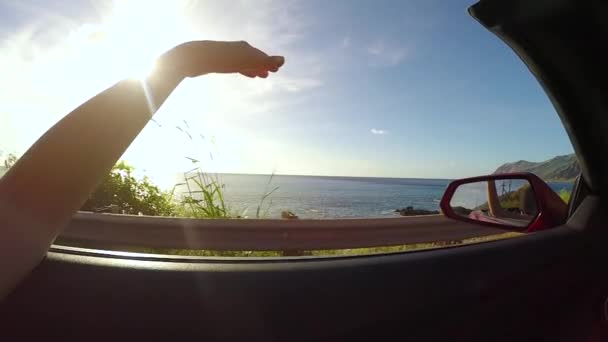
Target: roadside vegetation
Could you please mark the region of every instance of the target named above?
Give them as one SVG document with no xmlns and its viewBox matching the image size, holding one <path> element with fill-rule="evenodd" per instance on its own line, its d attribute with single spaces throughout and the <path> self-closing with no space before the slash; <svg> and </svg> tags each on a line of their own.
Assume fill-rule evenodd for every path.
<svg viewBox="0 0 608 342">
<path fill-rule="evenodd" d="M 169 195 L 174 204 L 174 216 L 196 218 L 227 218 L 234 217 L 226 206 L 224 193 L 226 185 L 222 183 L 219 175 L 211 175 L 204 172 L 198 167 L 183 174 L 184 181 L 176 185 Z M 180 187 L 184 188 L 185 192 L 176 196 L 182 196 L 176 202 L 175 197 L 175 189 Z M 198 164 L 197 160 L 192 163 Z"/>
<path fill-rule="evenodd" d="M 80 209 L 84 211 L 103 212 L 110 212 L 123 214 L 161 216 L 175 216 L 176 206 L 172 201 L 169 194 L 162 191 L 146 177 L 140 180 L 136 179 L 133 175 L 134 168 L 123 161 L 119 161 L 105 177 L 95 190 L 91 194 L 86 202 Z"/>
<path fill-rule="evenodd" d="M 173 216 L 195 218 L 247 218 L 246 212 L 237 212 L 226 204 L 225 198 L 226 187 L 219 174 L 214 174 L 205 172 L 201 164 L 202 158 L 198 156 L 192 157 L 188 156 L 184 157 L 193 164 L 194 168 L 188 172 L 184 172 L 182 182 L 176 184 L 172 190 L 168 195 L 170 199 L 174 204 Z M 269 178 L 267 183 L 261 195 L 260 200 L 255 211 L 255 218 L 265 218 L 272 204 L 270 197 L 278 188 L 270 186 L 274 177 L 274 172 Z M 201 147 L 206 141 L 205 137 L 201 134 L 196 135 L 191 132 L 188 122 L 184 121 L 182 126 L 175 127 L 182 133 L 194 147 Z M 210 144 L 215 147 L 215 142 L 211 138 Z M 213 160 L 213 153 L 208 156 Z"/>
</svg>

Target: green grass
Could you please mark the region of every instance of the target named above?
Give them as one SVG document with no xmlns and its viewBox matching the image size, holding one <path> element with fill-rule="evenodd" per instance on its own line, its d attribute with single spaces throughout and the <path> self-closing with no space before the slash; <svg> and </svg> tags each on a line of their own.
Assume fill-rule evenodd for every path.
<svg viewBox="0 0 608 342">
<path fill-rule="evenodd" d="M 210 174 L 203 171 L 200 165 L 200 158 L 195 158 L 186 156 L 185 158 L 192 162 L 195 168 L 183 174 L 184 181 L 175 185 L 170 194 L 171 199 L 175 202 L 174 207 L 175 216 L 193 218 L 229 218 L 237 215 L 231 215 L 229 210 L 226 205 L 224 193 L 225 185 L 221 180 L 219 174 Z M 177 129 L 185 135 L 192 144 L 197 144 L 193 136 L 190 132 L 190 128 L 187 121 L 184 121 L 184 127 L 176 126 Z M 175 198 L 175 190 L 182 187 L 186 190 L 180 193 L 179 198 Z M 200 138 L 203 142 L 205 139 L 203 135 L 199 135 Z"/>
<path fill-rule="evenodd" d="M 260 200 L 256 210 L 256 218 L 258 219 L 267 217 L 271 206 L 272 206 L 272 199 L 268 198 L 280 188 L 278 186 L 270 189 L 271 183 L 274 177 L 275 173 L 273 172 L 270 176 Z M 269 200 L 268 204 L 264 212 L 262 214 L 262 210 L 267 199 Z"/>
<path fill-rule="evenodd" d="M 224 192 L 225 186 L 221 181 L 219 175 L 211 175 L 204 172 L 198 167 L 188 172 L 184 173 L 184 182 L 176 184 L 176 187 L 184 186 L 186 190 L 175 205 L 175 213 L 177 217 L 200 218 L 228 218 L 233 217 L 227 207 L 224 198 Z"/>
<path fill-rule="evenodd" d="M 174 203 L 174 212 L 176 217 L 199 218 L 244 218 L 246 211 L 240 214 L 230 209 L 225 200 L 225 185 L 222 181 L 220 175 L 206 173 L 199 167 L 184 173 L 184 182 L 176 184 L 174 188 L 169 195 Z M 271 183 L 275 173 L 270 176 L 256 209 L 255 216 L 256 219 L 267 218 L 273 201 L 270 197 L 279 187 L 272 187 Z M 175 197 L 175 190 L 180 187 L 186 188 L 179 199 Z M 194 163 L 199 163 L 195 159 Z"/>
<path fill-rule="evenodd" d="M 230 209 L 225 200 L 225 186 L 219 174 L 211 174 L 203 171 L 201 165 L 200 158 L 184 157 L 193 163 L 196 168 L 184 173 L 184 182 L 176 184 L 169 195 L 174 203 L 174 216 L 192 218 L 241 218 L 245 216 L 245 213 L 237 213 Z M 272 200 L 270 196 L 280 187 L 272 187 L 271 184 L 274 177 L 274 171 L 269 178 L 256 209 L 255 218 L 266 218 L 272 205 Z M 176 128 L 186 136 L 190 142 L 196 145 L 199 137 L 203 142 L 205 140 L 204 136 L 199 134 L 198 136 L 191 134 L 189 124 L 184 120 L 184 127 L 177 126 Z M 175 195 L 176 188 L 184 187 L 186 191 L 182 191 L 178 199 Z"/>
</svg>

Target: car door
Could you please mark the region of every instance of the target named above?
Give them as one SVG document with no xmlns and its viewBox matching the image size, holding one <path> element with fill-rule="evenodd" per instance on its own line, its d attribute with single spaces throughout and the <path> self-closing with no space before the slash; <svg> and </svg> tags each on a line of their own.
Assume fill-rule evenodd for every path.
<svg viewBox="0 0 608 342">
<path fill-rule="evenodd" d="M 170 340 L 264 340 L 268 341 L 369 339 L 374 340 L 464 340 L 479 339 L 502 340 L 601 340 L 603 332 L 608 285 L 602 263 L 606 256 L 605 201 L 603 193 L 608 192 L 607 163 L 601 151 L 607 150 L 606 93 L 605 52 L 597 46 L 606 39 L 606 5 L 598 1 L 530 1 L 482 0 L 470 9 L 471 15 L 510 46 L 537 77 L 556 107 L 576 150 L 583 172 L 575 192 L 570 215 L 566 224 L 549 230 L 499 241 L 414 252 L 332 258 L 292 257 L 267 260 L 218 259 L 131 254 L 65 247 L 54 247 L 40 266 L 2 303 L 0 322 L 5 341 L 31 337 L 73 340 L 166 338 Z M 182 221 L 175 221 L 175 229 L 185 229 Z"/>
</svg>

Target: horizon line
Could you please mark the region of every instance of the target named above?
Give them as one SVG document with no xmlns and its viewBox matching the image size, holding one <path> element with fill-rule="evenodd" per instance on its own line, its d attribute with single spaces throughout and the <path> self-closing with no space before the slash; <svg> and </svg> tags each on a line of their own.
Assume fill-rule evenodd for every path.
<svg viewBox="0 0 608 342">
<path fill-rule="evenodd" d="M 254 176 L 279 176 L 302 177 L 320 177 L 343 178 L 366 178 L 389 179 L 404 179 L 427 180 L 440 180 L 451 181 L 458 178 L 435 178 L 413 177 L 396 177 L 374 176 L 350 176 L 328 175 L 321 175 L 291 174 L 271 173 L 273 174 L 259 173 L 248 173 L 226 172 L 204 172 L 207 173 L 214 174 L 231 175 Z"/>
</svg>

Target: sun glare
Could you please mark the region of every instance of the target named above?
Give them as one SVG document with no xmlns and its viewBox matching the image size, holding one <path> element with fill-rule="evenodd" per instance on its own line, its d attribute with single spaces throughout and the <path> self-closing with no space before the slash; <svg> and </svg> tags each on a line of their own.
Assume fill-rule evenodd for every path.
<svg viewBox="0 0 608 342">
<path fill-rule="evenodd" d="M 136 78 L 141 79 L 153 69 L 155 58 L 168 49 L 182 41 L 185 35 L 181 27 L 177 4 L 170 1 L 152 1 L 130 0 L 128 1 L 114 1 L 111 13 L 99 25 L 83 25 L 71 38 L 72 47 L 76 49 L 90 49 L 94 51 L 90 56 L 94 60 L 88 59 L 82 62 L 94 64 L 101 73 L 121 78 Z"/>
</svg>

